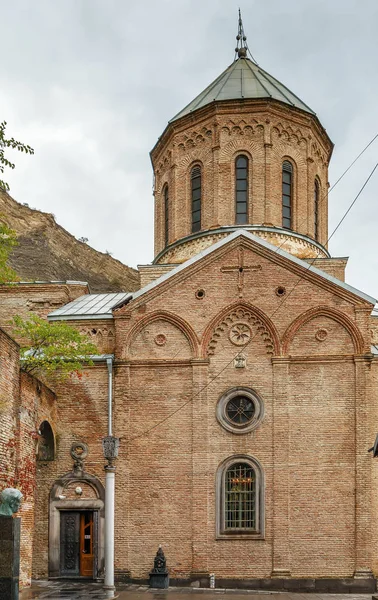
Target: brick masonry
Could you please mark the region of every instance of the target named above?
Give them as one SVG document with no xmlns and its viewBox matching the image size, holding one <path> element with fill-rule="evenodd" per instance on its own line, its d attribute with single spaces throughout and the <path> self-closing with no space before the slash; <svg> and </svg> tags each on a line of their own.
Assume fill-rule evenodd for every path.
<svg viewBox="0 0 378 600">
<path fill-rule="evenodd" d="M 378 414 L 377 365 L 370 344 L 378 341 L 378 327 L 371 315 L 372 303 L 250 239 L 238 236 L 112 313 L 113 321 L 78 321 L 74 324 L 98 343 L 100 352 L 114 352 L 114 431 L 121 440 L 116 476 L 115 568 L 118 577 L 146 582 L 158 545 L 163 544 L 172 581 L 207 581 L 211 572 L 222 585 L 245 585 L 258 581 L 261 587 L 296 589 L 372 589 L 378 569 L 378 531 L 377 466 L 367 451 L 375 437 Z M 170 244 L 190 235 L 189 176 L 191 164 L 202 163 L 204 182 L 203 229 L 233 225 L 234 182 L 233 167 L 236 154 L 242 152 L 250 155 L 250 221 L 278 228 L 281 223 L 281 169 L 284 158 L 292 159 L 295 169 L 294 228 L 311 244 L 314 236 L 313 183 L 318 176 L 322 193 L 319 242 L 327 244 L 327 171 L 332 145 L 316 118 L 273 102 L 214 104 L 169 126 L 152 152 L 155 175 L 155 254 L 164 250 L 162 191 L 167 182 L 170 187 Z M 2 405 L 0 439 L 4 448 L 15 430 L 15 452 L 2 462 L 3 482 L 25 458 L 35 456 L 37 441 L 30 435 L 47 419 L 55 435 L 55 460 L 36 462 L 35 489 L 23 506 L 23 580 L 48 577 L 52 559 L 48 536 L 51 502 L 58 512 L 68 506 L 100 506 L 104 475 L 101 439 L 107 434 L 107 368 L 105 362 L 86 369 L 83 377 L 50 384 L 54 391 L 19 373 L 17 345 L 0 331 L 0 355 L 5 367 L 0 373 Z M 217 539 L 218 501 L 217 474 L 224 460 L 242 455 L 259 462 L 264 481 L 262 529 L 257 537 Z M 4 288 L 0 324 L 5 327 L 9 315 L 35 310 L 44 316 L 76 293 L 69 286 L 37 284 Z M 216 418 L 216 405 L 223 394 L 237 386 L 251 388 L 261 399 L 265 416 L 253 432 L 237 435 L 225 429 Z M 71 444 L 84 441 L 89 449 L 84 470 L 99 482 L 72 478 Z M 250 341 L 242 350 L 246 366 L 236 369 L 235 358 L 241 349 L 231 337 L 234 325 L 242 325 L 250 331 Z M 316 266 L 343 280 L 346 259 L 316 258 Z M 142 267 L 142 282 L 147 283 L 172 269 L 171 263 Z M 242 251 L 245 265 L 255 265 L 255 271 L 228 271 L 225 267 L 238 266 Z M 82 482 L 83 496 L 76 498 L 73 481 Z M 172 264 L 183 259 L 179 252 L 170 255 Z M 63 490 L 65 498 L 60 500 L 56 490 Z M 100 530 L 98 546 L 103 544 Z"/>
</svg>

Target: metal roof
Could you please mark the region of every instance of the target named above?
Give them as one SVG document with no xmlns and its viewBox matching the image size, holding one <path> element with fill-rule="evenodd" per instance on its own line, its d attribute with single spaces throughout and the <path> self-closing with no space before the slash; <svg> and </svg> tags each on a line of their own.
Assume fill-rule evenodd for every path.
<svg viewBox="0 0 378 600">
<path fill-rule="evenodd" d="M 96 294 L 90 294 L 84 295 L 48 314 L 48 320 L 52 321 L 57 320 L 66 320 L 105 319 L 109 319 L 113 318 L 112 313 L 112 309 L 119 305 L 124 301 L 131 299 L 132 295 L 127 292 L 120 293 Z"/>
<path fill-rule="evenodd" d="M 238 99 L 255 99 L 270 98 L 274 99 L 312 114 L 316 114 L 309 107 L 285 86 L 255 63 L 248 58 L 243 57 L 236 60 L 214 81 L 171 120 L 172 122 L 186 115 L 215 101 Z"/>
</svg>

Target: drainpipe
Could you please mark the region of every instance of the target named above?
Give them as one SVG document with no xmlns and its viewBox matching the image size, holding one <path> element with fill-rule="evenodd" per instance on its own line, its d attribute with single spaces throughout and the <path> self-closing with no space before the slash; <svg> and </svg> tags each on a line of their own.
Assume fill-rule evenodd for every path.
<svg viewBox="0 0 378 600">
<path fill-rule="evenodd" d="M 104 588 L 110 590 L 114 590 L 114 532 L 115 510 L 115 468 L 114 461 L 118 455 L 119 439 L 113 436 L 112 419 L 112 398 L 113 376 L 113 357 L 106 357 L 106 361 L 108 370 L 108 436 L 103 439 L 103 445 L 104 455 L 108 462 L 105 466 L 105 575 Z"/>
<path fill-rule="evenodd" d="M 112 421 L 113 417 L 112 412 L 112 398 L 113 376 L 113 358 L 109 356 L 106 360 L 108 371 L 108 436 L 112 436 L 113 432 L 112 431 Z"/>
</svg>

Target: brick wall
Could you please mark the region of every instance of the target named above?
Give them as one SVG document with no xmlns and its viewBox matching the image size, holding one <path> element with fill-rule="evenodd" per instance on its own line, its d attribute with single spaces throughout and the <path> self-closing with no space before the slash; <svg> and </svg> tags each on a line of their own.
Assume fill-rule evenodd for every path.
<svg viewBox="0 0 378 600">
<path fill-rule="evenodd" d="M 202 167 L 202 206 L 201 229 L 205 230 L 235 224 L 235 157 L 242 153 L 249 158 L 249 205 L 248 224 L 267 224 L 282 228 L 282 162 L 289 159 L 293 166 L 293 230 L 314 238 L 314 180 L 318 179 L 320 187 L 319 241 L 326 246 L 328 228 L 327 217 L 328 163 L 332 149 L 329 139 L 316 119 L 299 111 L 293 111 L 277 103 L 245 101 L 237 106 L 231 102 L 212 105 L 201 111 L 195 120 L 184 118 L 169 126 L 152 153 L 155 176 L 155 254 L 159 253 L 165 246 L 164 185 L 169 184 L 169 244 L 191 233 L 191 200 L 190 173 L 194 163 Z M 177 262 L 170 257 L 170 262 Z"/>
</svg>

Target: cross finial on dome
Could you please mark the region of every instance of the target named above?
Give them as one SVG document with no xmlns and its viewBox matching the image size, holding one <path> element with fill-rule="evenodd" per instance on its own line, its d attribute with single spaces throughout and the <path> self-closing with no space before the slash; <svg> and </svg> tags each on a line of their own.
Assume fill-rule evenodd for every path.
<svg viewBox="0 0 378 600">
<path fill-rule="evenodd" d="M 247 54 L 247 51 L 248 47 L 246 43 L 247 38 L 245 35 L 242 20 L 240 7 L 239 9 L 238 32 L 237 37 L 236 35 L 237 43 L 237 47 L 235 48 L 235 52 L 237 53 L 239 58 L 246 58 Z"/>
<path fill-rule="evenodd" d="M 238 58 L 247 58 L 247 53 L 249 53 L 254 62 L 257 64 L 250 52 L 250 51 L 246 42 L 247 38 L 245 34 L 241 15 L 241 11 L 239 7 L 238 32 L 236 37 L 237 45 L 235 49 L 235 53 L 237 54 Z"/>
</svg>

